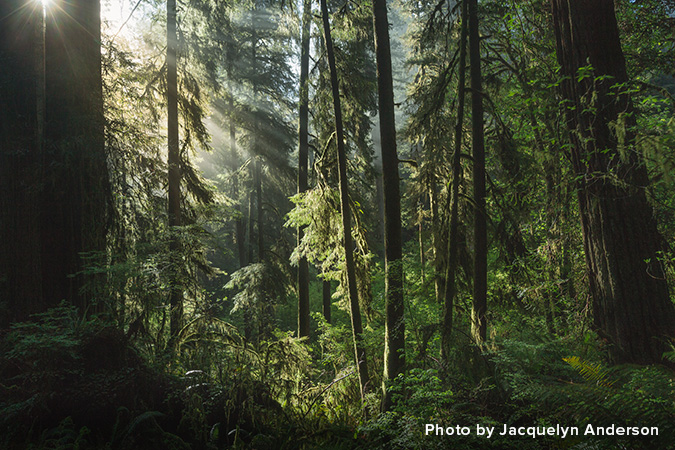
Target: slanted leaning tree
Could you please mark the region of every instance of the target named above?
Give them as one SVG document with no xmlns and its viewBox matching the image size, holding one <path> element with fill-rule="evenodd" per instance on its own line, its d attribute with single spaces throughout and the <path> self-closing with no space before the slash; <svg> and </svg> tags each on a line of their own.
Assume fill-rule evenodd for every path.
<svg viewBox="0 0 675 450">
<path fill-rule="evenodd" d="M 560 91 L 566 103 L 565 113 L 572 140 L 570 155 L 575 173 L 585 252 L 596 329 L 609 345 L 609 353 L 612 360 L 619 363 L 659 363 L 668 347 L 666 340 L 675 336 L 675 310 L 669 296 L 667 283 L 659 259 L 663 241 L 644 191 L 649 182 L 644 162 L 635 141 L 635 114 L 627 86 L 628 79 L 612 0 L 589 0 L 583 1 L 551 0 L 557 47 L 557 57 L 564 76 Z"/>
<path fill-rule="evenodd" d="M 345 256 L 345 261 L 348 283 L 348 291 L 355 357 L 355 362 L 359 379 L 362 399 L 368 389 L 369 381 L 369 374 L 365 348 L 363 340 L 363 328 L 359 302 L 354 258 L 349 191 L 347 176 L 346 152 L 344 142 L 344 135 L 338 78 L 326 0 L 321 0 L 321 10 L 325 47 L 329 65 L 333 102 L 337 149 L 339 180 L 340 203 L 343 231 L 343 245 Z"/>
</svg>

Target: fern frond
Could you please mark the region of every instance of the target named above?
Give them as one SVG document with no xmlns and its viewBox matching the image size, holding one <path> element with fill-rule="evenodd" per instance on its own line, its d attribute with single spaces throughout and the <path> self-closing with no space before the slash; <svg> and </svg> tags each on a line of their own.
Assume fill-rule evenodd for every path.
<svg viewBox="0 0 675 450">
<path fill-rule="evenodd" d="M 610 388 L 615 384 L 616 380 L 611 380 L 609 376 L 609 371 L 600 364 L 583 360 L 577 356 L 562 358 L 566 362 L 573 368 L 588 382 L 592 382 L 599 386 Z"/>
</svg>

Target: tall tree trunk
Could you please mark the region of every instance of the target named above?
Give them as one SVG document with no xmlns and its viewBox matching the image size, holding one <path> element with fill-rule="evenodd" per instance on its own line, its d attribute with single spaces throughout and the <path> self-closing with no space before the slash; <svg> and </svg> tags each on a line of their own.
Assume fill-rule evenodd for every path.
<svg viewBox="0 0 675 450">
<path fill-rule="evenodd" d="M 363 329 L 359 301 L 354 259 L 353 255 L 354 247 L 351 231 L 351 217 L 348 182 L 346 170 L 346 153 L 344 145 L 344 136 L 338 79 L 326 0 L 320 0 L 323 25 L 324 39 L 330 72 L 335 121 L 339 179 L 340 202 L 343 230 L 343 244 L 348 285 L 348 290 L 356 366 L 359 379 L 362 399 L 364 397 L 369 385 L 369 379 L 367 359 L 363 338 Z"/>
<path fill-rule="evenodd" d="M 237 212 L 237 217 L 234 225 L 235 227 L 234 231 L 236 243 L 239 268 L 243 268 L 248 264 L 246 248 L 246 233 L 245 229 L 246 225 L 243 217 L 242 204 L 238 201 L 236 206 Z M 240 194 L 239 183 L 239 172 L 236 172 L 233 177 L 232 184 L 232 194 L 234 199 L 239 199 Z"/>
<path fill-rule="evenodd" d="M 309 86 L 308 82 L 311 21 L 311 0 L 303 0 L 303 6 L 301 48 L 300 75 L 299 118 L 299 138 L 297 192 L 302 193 L 308 190 L 308 152 L 309 94 Z M 310 329 L 309 284 L 309 267 L 307 258 L 303 256 L 298 263 L 298 337 L 309 337 Z M 297 244 L 300 245 L 304 234 L 303 227 L 299 227 L 297 231 Z"/>
<path fill-rule="evenodd" d="M 485 342 L 487 330 L 486 316 L 487 310 L 487 245 L 485 169 L 484 126 L 482 95 L 482 83 L 479 28 L 477 5 L 477 0 L 468 0 L 469 43 L 472 109 L 472 144 L 473 160 L 474 218 L 474 277 L 472 315 L 472 335 L 477 342 Z"/>
<path fill-rule="evenodd" d="M 441 224 L 442 221 L 439 215 L 439 199 L 437 181 L 437 176 L 434 174 L 429 187 L 430 207 L 431 211 L 434 263 L 434 279 L 435 295 L 436 301 L 440 304 L 442 303 L 445 289 L 446 255 L 447 246 L 444 246 L 445 239 Z"/>
<path fill-rule="evenodd" d="M 378 167 L 377 158 L 374 162 L 374 167 L 377 173 L 375 181 L 375 185 L 377 206 L 376 213 L 375 240 L 378 244 L 375 246 L 374 250 L 379 258 L 384 259 L 384 249 L 382 244 L 384 243 L 384 192 L 382 175 L 380 177 L 381 167 Z M 373 143 L 375 148 L 376 156 L 378 151 L 381 159 L 381 148 L 379 135 L 377 139 L 373 139 Z M 378 116 L 377 127 L 379 133 L 379 115 Z M 373 131 L 373 135 L 375 135 L 374 130 Z"/>
<path fill-rule="evenodd" d="M 405 360 L 405 333 L 402 264 L 402 247 L 400 203 L 400 188 L 396 139 L 394 99 L 388 19 L 386 0 L 373 0 L 373 14 L 378 87 L 378 97 L 380 124 L 380 138 L 382 154 L 382 169 L 384 200 L 385 282 L 385 295 L 386 309 L 383 390 L 384 395 L 382 407 L 385 412 L 392 406 L 390 393 L 386 388 L 386 383 L 404 370 Z"/>
<path fill-rule="evenodd" d="M 27 8 L 25 0 L 7 0 L 0 3 L 0 58 L 2 65 L 0 72 L 0 243 L 0 298 L 7 300 L 7 316 L 0 316 L 0 328 L 8 327 L 9 322 L 26 320 L 30 314 L 40 312 L 44 307 L 42 294 L 39 202 L 42 179 L 41 160 L 43 149 L 44 103 L 44 24 L 42 8 L 38 2 Z"/>
<path fill-rule="evenodd" d="M 255 173 L 251 165 L 249 170 L 251 179 L 251 189 L 248 195 L 248 206 L 247 210 L 248 220 L 248 226 L 246 236 L 247 258 L 249 264 L 254 262 L 253 246 L 254 232 L 254 196 L 253 187 L 255 183 L 254 177 Z"/>
<path fill-rule="evenodd" d="M 236 139 L 236 127 L 234 117 L 234 106 L 233 84 L 230 80 L 228 84 L 229 101 L 228 99 L 229 121 L 229 151 L 231 160 L 233 161 L 234 183 L 234 192 L 233 197 L 236 202 L 238 215 L 235 224 L 235 237 L 237 245 L 239 268 L 243 268 L 249 263 L 247 251 L 246 236 L 246 222 L 244 215 L 239 189 L 242 172 L 239 162 Z M 234 42 L 228 41 L 225 54 L 226 62 L 228 66 L 227 71 L 228 77 L 231 81 L 234 77 L 232 69 L 233 64 Z"/>
<path fill-rule="evenodd" d="M 168 139 L 168 208 L 169 224 L 172 233 L 176 233 L 171 240 L 170 247 L 172 266 L 170 301 L 170 339 L 173 346 L 182 326 L 182 315 L 183 291 L 181 285 L 178 253 L 180 252 L 180 243 L 176 228 L 182 225 L 180 183 L 181 185 L 181 170 L 179 142 L 177 69 L 177 39 L 176 0 L 167 0 L 167 54 L 166 58 L 167 78 L 167 97 L 168 119 L 167 125 Z"/>
<path fill-rule="evenodd" d="M 424 216 L 425 216 L 423 204 L 423 196 L 418 202 L 417 209 L 418 241 L 420 264 L 420 282 L 425 285 L 426 277 L 425 269 L 426 263 L 426 255 L 424 241 Z"/>
<path fill-rule="evenodd" d="M 560 221 L 560 217 L 556 214 L 555 205 L 562 203 L 556 185 L 555 175 L 558 171 L 557 162 L 550 160 L 544 164 L 544 174 L 546 185 L 546 214 L 548 218 L 547 230 L 546 234 L 548 250 L 546 256 L 546 271 L 548 275 L 549 284 L 554 284 L 556 277 L 556 267 L 555 262 L 557 251 L 557 247 L 555 243 L 558 237 L 555 232 L 556 222 Z M 552 286 L 544 289 L 542 293 L 543 306 L 545 315 L 545 321 L 549 334 L 554 335 L 556 331 L 556 315 L 558 295 L 555 291 Z M 543 145 L 539 142 L 536 146 L 543 150 Z"/>
<path fill-rule="evenodd" d="M 562 239 L 562 247 L 559 271 L 560 273 L 560 278 L 564 284 L 563 294 L 570 301 L 576 297 L 575 287 L 573 277 L 573 266 L 570 255 L 572 242 L 569 235 L 564 235 Z M 571 221 L 570 214 L 571 216 L 570 206 L 573 188 L 572 183 L 567 183 L 562 191 L 562 199 L 561 228 L 568 226 Z"/>
<path fill-rule="evenodd" d="M 610 0 L 589 0 L 581 2 L 551 0 L 557 47 L 557 57 L 565 77 L 561 85 L 561 92 L 566 102 L 567 123 L 572 139 L 571 158 L 576 177 L 584 245 L 596 329 L 609 345 L 610 358 L 617 363 L 661 363 L 663 352 L 668 350 L 667 339 L 675 336 L 675 310 L 670 300 L 664 272 L 658 260 L 663 241 L 644 191 L 649 182 L 642 156 L 635 146 L 634 128 L 636 121 L 630 95 L 616 87 L 628 81 L 614 9 L 614 2 Z M 591 66 L 586 77 L 579 70 Z"/>
<path fill-rule="evenodd" d="M 331 289 L 331 284 L 330 280 L 323 280 L 322 285 L 323 314 L 325 319 L 327 323 L 331 324 L 331 306 L 332 302 L 331 300 L 332 296 Z"/>
<path fill-rule="evenodd" d="M 453 322 L 454 299 L 456 294 L 456 276 L 458 265 L 459 189 L 461 178 L 461 155 L 463 136 L 463 130 L 465 99 L 465 89 L 466 61 L 468 5 L 467 0 L 462 1 L 459 62 L 458 69 L 458 86 L 457 93 L 458 97 L 457 118 L 455 133 L 455 147 L 452 162 L 452 175 L 450 221 L 448 236 L 448 258 L 443 307 L 443 321 L 441 333 L 441 356 L 444 363 L 449 363 L 451 337 Z"/>
<path fill-rule="evenodd" d="M 234 180 L 235 190 L 234 197 L 237 201 L 238 217 L 235 224 L 235 229 L 239 264 L 239 268 L 246 267 L 250 262 L 248 249 L 250 248 L 250 244 L 247 232 L 247 221 L 244 217 L 244 212 L 240 201 L 239 186 L 240 182 L 241 170 L 237 170 L 234 176 Z M 252 334 L 251 321 L 252 323 L 251 313 L 249 309 L 245 309 L 243 313 L 244 319 L 244 334 L 246 341 L 250 341 Z M 235 159 L 236 134 L 233 120 L 230 123 L 230 148 L 233 159 Z M 251 217 L 248 218 L 250 224 Z"/>
<path fill-rule="evenodd" d="M 262 186 L 262 164 L 261 157 L 256 158 L 255 171 L 257 208 L 257 212 L 256 216 L 257 220 L 257 246 L 258 262 L 262 262 L 265 258 L 264 239 L 263 207 Z"/>
<path fill-rule="evenodd" d="M 239 265 L 239 269 L 248 265 L 246 243 L 246 223 L 242 206 L 240 199 L 240 192 L 239 188 L 241 171 L 237 168 L 234 173 L 233 182 L 233 197 L 237 203 L 237 218 L 235 224 L 235 235 Z M 233 120 L 230 119 L 229 131 L 230 145 L 230 153 L 233 161 L 237 161 L 236 152 L 236 131 Z M 230 109 L 232 112 L 232 101 L 230 101 Z"/>
<path fill-rule="evenodd" d="M 58 2 L 50 6 L 46 15 L 45 34 L 45 150 L 44 155 L 45 183 L 42 195 L 42 224 L 50 224 L 42 227 L 42 289 L 48 306 L 56 305 L 65 298 L 82 311 L 92 312 L 97 308 L 90 303 L 93 292 L 84 290 L 101 281 L 81 273 L 85 266 L 82 261 L 82 253 L 105 253 L 111 195 L 105 150 L 101 68 L 100 29 L 100 0 L 83 0 L 78 2 Z"/>
<path fill-rule="evenodd" d="M 256 157 L 255 171 L 257 207 L 257 247 L 258 263 L 264 263 L 266 257 L 264 243 L 264 227 L 263 204 L 263 198 L 262 194 L 263 190 L 262 161 L 262 157 Z M 273 310 L 272 299 L 264 296 L 260 308 L 259 339 L 268 339 L 271 335 L 273 316 Z"/>
<path fill-rule="evenodd" d="M 257 84 L 254 84 L 253 89 L 254 100 L 252 148 L 251 155 L 254 159 L 253 169 L 254 173 L 253 178 L 255 185 L 256 204 L 257 244 L 257 262 L 263 262 L 264 256 L 263 214 L 262 199 L 262 166 L 260 146 L 258 135 L 261 128 L 258 105 L 260 101 L 260 92 Z M 254 2 L 250 18 L 252 31 L 251 42 L 251 62 L 253 69 L 253 73 L 258 73 L 259 67 L 257 56 L 257 48 L 258 38 L 256 26 L 256 19 L 259 11 L 258 6 L 258 2 Z"/>
</svg>

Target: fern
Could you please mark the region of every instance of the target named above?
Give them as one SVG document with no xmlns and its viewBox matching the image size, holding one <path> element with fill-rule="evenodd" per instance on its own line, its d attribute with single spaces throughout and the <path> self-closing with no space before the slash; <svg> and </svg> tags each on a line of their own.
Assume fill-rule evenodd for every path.
<svg viewBox="0 0 675 450">
<path fill-rule="evenodd" d="M 588 382 L 590 382 L 600 386 L 611 388 L 616 381 L 609 378 L 609 372 L 598 363 L 594 363 L 583 360 L 577 356 L 570 356 L 562 359 L 571 366 Z"/>
<path fill-rule="evenodd" d="M 561 420 L 567 420 L 572 416 L 577 424 L 591 423 L 597 426 L 655 426 L 659 428 L 659 435 L 637 441 L 635 438 L 617 436 L 613 438 L 606 436 L 591 439 L 601 448 L 673 448 L 672 438 L 675 434 L 675 379 L 672 372 L 661 367 L 639 367 L 626 365 L 607 368 L 598 363 L 585 361 L 575 356 L 563 359 L 584 379 L 582 383 L 569 383 L 554 385 L 541 385 L 539 401 L 542 409 L 558 408 L 556 414 Z"/>
</svg>

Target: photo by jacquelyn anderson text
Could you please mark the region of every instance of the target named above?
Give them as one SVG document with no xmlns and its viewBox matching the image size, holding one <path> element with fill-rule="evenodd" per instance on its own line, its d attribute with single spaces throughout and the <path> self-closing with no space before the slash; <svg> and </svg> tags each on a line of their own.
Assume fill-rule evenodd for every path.
<svg viewBox="0 0 675 450">
<path fill-rule="evenodd" d="M 591 423 L 578 426 L 563 426 L 559 424 L 546 426 L 539 425 L 535 426 L 512 426 L 504 423 L 499 426 L 490 426 L 478 424 L 472 427 L 458 425 L 446 426 L 438 424 L 426 423 L 424 431 L 425 435 L 446 436 L 468 436 L 472 434 L 476 436 L 483 436 L 489 439 L 495 437 L 506 437 L 510 436 L 517 437 L 529 436 L 533 438 L 544 437 L 553 437 L 564 438 L 575 436 L 599 437 L 604 436 L 659 436 L 659 428 L 655 426 L 618 426 L 613 424 L 606 426 L 597 426 Z"/>
</svg>

